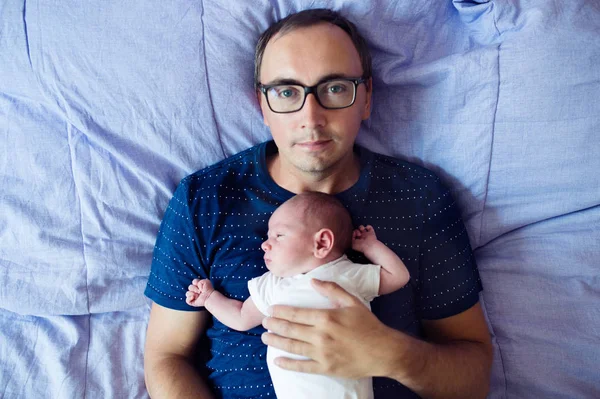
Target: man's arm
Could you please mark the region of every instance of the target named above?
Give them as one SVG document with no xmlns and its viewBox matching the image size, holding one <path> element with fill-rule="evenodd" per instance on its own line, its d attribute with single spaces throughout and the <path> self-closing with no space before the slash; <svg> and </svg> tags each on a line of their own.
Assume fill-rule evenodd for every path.
<svg viewBox="0 0 600 399">
<path fill-rule="evenodd" d="M 404 376 L 401 382 L 425 398 L 485 398 L 489 390 L 489 382 L 493 353 L 489 331 L 480 304 L 478 303 L 469 309 L 457 315 L 443 319 L 423 321 L 423 326 L 429 343 L 411 338 L 415 343 L 408 342 L 414 348 L 423 347 L 412 353 L 407 353 L 403 361 L 421 365 L 421 374 L 417 375 L 416 369 L 406 369 L 410 372 Z M 423 356 L 419 361 L 417 356 Z M 402 376 L 395 376 L 396 380 Z M 416 354 L 421 351 L 421 355 Z"/>
<path fill-rule="evenodd" d="M 263 343 L 291 352 L 308 357 L 313 360 L 276 359 L 276 364 L 283 368 L 303 372 L 326 374 L 350 378 L 381 376 L 395 379 L 425 398 L 485 398 L 489 388 L 489 379 L 492 357 L 492 348 L 488 329 L 479 304 L 455 316 L 435 321 L 428 321 L 423 324 L 430 342 L 420 340 L 386 326 L 353 296 L 334 283 L 313 280 L 315 289 L 338 306 L 334 309 L 306 309 L 283 306 L 273 306 L 273 317 L 264 320 L 263 325 L 272 332 L 263 334 Z"/>
<path fill-rule="evenodd" d="M 209 313 L 204 311 L 194 312 L 179 311 L 165 308 L 153 303 L 147 332 L 144 359 L 145 381 L 149 393 L 152 398 L 179 398 L 210 399 L 214 398 L 208 387 L 193 365 L 193 358 L 197 343 L 206 330 L 209 317 Z"/>
</svg>

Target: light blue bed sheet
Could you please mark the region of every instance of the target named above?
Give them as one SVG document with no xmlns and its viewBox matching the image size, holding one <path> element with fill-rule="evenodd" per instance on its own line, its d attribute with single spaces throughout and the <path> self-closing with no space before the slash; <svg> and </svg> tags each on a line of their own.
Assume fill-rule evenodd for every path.
<svg viewBox="0 0 600 399">
<path fill-rule="evenodd" d="M 252 88 L 254 44 L 259 34 L 273 21 L 301 8 L 325 6 L 340 10 L 356 22 L 372 48 L 374 72 L 373 116 L 363 125 L 358 141 L 371 149 L 431 167 L 450 186 L 461 209 L 479 265 L 484 288 L 481 299 L 493 334 L 495 353 L 490 398 L 592 398 L 600 396 L 597 366 L 600 355 L 600 155 L 600 6 L 597 1 L 548 2 L 544 1 L 301 1 L 144 1 L 88 3 L 8 0 L 0 4 L 0 392 L 1 398 L 147 397 L 143 380 L 143 345 L 149 305 L 143 294 L 159 223 L 174 189 L 183 176 L 268 138 Z"/>
</svg>

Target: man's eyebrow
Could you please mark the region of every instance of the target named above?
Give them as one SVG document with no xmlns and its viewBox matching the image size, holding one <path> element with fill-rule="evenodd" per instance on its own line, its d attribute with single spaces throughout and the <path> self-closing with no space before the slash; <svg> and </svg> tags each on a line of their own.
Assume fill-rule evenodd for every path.
<svg viewBox="0 0 600 399">
<path fill-rule="evenodd" d="M 269 83 L 263 84 L 264 86 L 281 85 L 300 85 L 304 86 L 304 84 L 303 83 L 293 79 L 285 78 L 277 78 Z"/>
<path fill-rule="evenodd" d="M 304 84 L 304 83 L 294 79 L 286 78 L 276 78 L 269 83 L 263 84 L 264 86 L 281 85 L 293 85 L 308 86 Z M 316 84 L 319 84 L 326 81 L 333 79 L 337 79 L 344 78 L 342 79 L 356 78 L 355 76 L 351 76 L 346 74 L 338 73 L 332 73 L 322 77 L 318 80 Z"/>
<path fill-rule="evenodd" d="M 326 75 L 319 79 L 318 84 L 328 80 L 337 79 L 345 79 L 356 78 L 355 76 L 351 76 L 346 74 L 338 73 L 334 73 Z"/>
</svg>

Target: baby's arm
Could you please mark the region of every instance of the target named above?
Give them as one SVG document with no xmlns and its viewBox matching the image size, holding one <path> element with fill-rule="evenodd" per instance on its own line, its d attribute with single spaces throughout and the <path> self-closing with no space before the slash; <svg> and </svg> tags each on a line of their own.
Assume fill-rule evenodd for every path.
<svg viewBox="0 0 600 399">
<path fill-rule="evenodd" d="M 353 232 L 352 245 L 353 249 L 364 253 L 367 258 L 373 263 L 381 266 L 380 277 L 379 295 L 387 294 L 395 291 L 406 285 L 410 278 L 409 272 L 404 264 L 394 251 L 378 240 L 374 231 L 373 227 L 369 225 L 365 227 L 361 226 Z"/>
<path fill-rule="evenodd" d="M 198 307 L 203 306 L 214 316 L 221 322 L 231 328 L 240 331 L 245 331 L 260 325 L 264 316 L 258 309 L 250 296 L 245 302 L 229 299 L 219 292 L 215 291 L 209 279 L 200 280 L 195 279 L 189 287 L 186 296 L 186 303 L 191 306 Z"/>
</svg>

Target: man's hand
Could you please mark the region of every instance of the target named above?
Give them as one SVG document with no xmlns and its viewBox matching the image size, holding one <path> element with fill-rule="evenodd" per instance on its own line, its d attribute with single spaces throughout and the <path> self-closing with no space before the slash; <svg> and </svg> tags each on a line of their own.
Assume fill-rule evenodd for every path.
<svg viewBox="0 0 600 399">
<path fill-rule="evenodd" d="M 353 231 L 352 240 L 352 248 L 357 251 L 364 253 L 368 248 L 378 241 L 376 235 L 372 226 L 370 225 L 365 226 L 361 225 Z"/>
<path fill-rule="evenodd" d="M 489 380 L 492 357 L 492 349 L 488 330 L 479 302 L 460 314 L 443 319 L 422 322 L 430 343 L 385 326 L 356 298 L 334 283 L 313 280 L 313 286 L 321 294 L 329 298 L 336 308 L 332 309 L 307 309 L 284 306 L 274 306 L 271 313 L 273 317 L 264 319 L 263 325 L 272 332 L 263 334 L 262 339 L 265 344 L 309 358 L 309 360 L 295 360 L 281 357 L 274 360 L 282 368 L 301 372 L 316 373 L 356 379 L 371 376 L 382 376 L 392 378 L 406 386 L 424 398 L 485 398 L 489 389 Z"/>
<path fill-rule="evenodd" d="M 214 289 L 209 279 L 204 279 L 200 280 L 195 278 L 190 286 L 189 284 L 188 290 L 186 293 L 186 303 L 191 306 L 198 307 L 205 306 L 206 302 L 210 296 L 214 291 Z"/>
<path fill-rule="evenodd" d="M 275 363 L 282 368 L 302 372 L 323 374 L 354 379 L 377 375 L 385 375 L 386 368 L 391 366 L 376 352 L 381 348 L 388 348 L 385 344 L 385 339 L 396 332 L 383 324 L 355 297 L 344 290 L 336 283 L 313 280 L 313 285 L 316 291 L 329 298 L 336 308 L 332 309 L 306 309 L 279 305 L 272 308 L 272 317 L 264 319 L 263 326 L 272 332 L 263 334 L 262 339 L 265 344 L 293 353 L 307 357 L 312 360 L 297 360 L 281 357 L 276 359 Z"/>
</svg>

